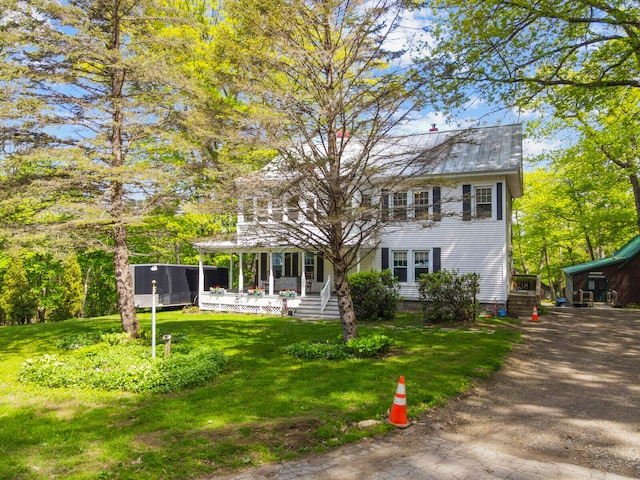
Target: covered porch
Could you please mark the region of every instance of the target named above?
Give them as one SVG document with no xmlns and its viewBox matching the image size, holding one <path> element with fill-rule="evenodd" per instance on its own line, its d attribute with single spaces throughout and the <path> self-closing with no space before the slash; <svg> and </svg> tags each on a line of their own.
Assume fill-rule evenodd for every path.
<svg viewBox="0 0 640 480">
<path fill-rule="evenodd" d="M 239 245 L 235 240 L 202 242 L 195 245 L 199 252 L 199 291 L 197 303 L 201 310 L 264 314 L 284 314 L 295 315 L 303 304 L 312 305 L 318 310 L 318 316 L 323 314 L 330 300 L 333 287 L 330 264 L 319 254 L 290 247 L 266 247 L 254 245 Z M 205 285 L 204 274 L 204 255 L 208 253 L 227 253 L 230 259 L 228 285 Z"/>
</svg>

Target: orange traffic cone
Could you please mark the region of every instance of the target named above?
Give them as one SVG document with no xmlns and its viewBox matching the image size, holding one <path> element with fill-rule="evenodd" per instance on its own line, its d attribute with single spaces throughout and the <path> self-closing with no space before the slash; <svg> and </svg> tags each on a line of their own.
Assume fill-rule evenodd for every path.
<svg viewBox="0 0 640 480">
<path fill-rule="evenodd" d="M 405 384 L 404 377 L 401 375 L 397 388 L 389 418 L 389 423 L 395 425 L 400 428 L 405 428 L 409 426 L 407 417 L 406 396 Z"/>
<path fill-rule="evenodd" d="M 539 321 L 538 315 L 537 306 L 535 303 L 533 307 L 532 321 L 536 321 L 535 322 Z"/>
</svg>

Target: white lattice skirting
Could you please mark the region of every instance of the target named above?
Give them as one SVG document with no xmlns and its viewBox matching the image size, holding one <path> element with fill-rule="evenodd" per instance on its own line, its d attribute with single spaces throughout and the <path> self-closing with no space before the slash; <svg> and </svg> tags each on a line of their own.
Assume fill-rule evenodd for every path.
<svg viewBox="0 0 640 480">
<path fill-rule="evenodd" d="M 200 299 L 199 306 L 201 310 L 220 312 L 249 313 L 254 314 L 273 314 L 277 315 L 282 314 L 284 307 L 284 299 L 280 297 L 258 297 L 228 294 L 226 295 L 213 295 L 209 293 L 202 293 Z M 300 300 L 287 298 L 287 310 L 295 309 L 300 305 Z"/>
</svg>

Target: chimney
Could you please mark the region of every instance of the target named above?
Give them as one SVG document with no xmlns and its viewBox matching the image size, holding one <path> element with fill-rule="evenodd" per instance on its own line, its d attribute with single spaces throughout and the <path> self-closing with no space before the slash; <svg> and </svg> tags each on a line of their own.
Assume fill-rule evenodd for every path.
<svg viewBox="0 0 640 480">
<path fill-rule="evenodd" d="M 338 129 L 336 133 L 337 138 L 341 139 L 344 138 L 349 138 L 350 136 L 349 132 L 345 130 L 341 129 Z"/>
<path fill-rule="evenodd" d="M 431 124 L 431 128 L 430 128 L 429 132 L 436 132 L 438 131 L 438 127 L 437 129 L 435 122 L 434 124 Z"/>
</svg>

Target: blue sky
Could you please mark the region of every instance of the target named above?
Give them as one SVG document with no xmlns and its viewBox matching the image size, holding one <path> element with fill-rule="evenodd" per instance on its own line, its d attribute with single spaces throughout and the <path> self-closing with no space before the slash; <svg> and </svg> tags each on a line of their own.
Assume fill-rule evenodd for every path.
<svg viewBox="0 0 640 480">
<path fill-rule="evenodd" d="M 403 133 L 423 133 L 429 131 L 433 123 L 440 130 L 447 130 L 490 125 L 522 123 L 524 128 L 528 122 L 538 119 L 538 113 L 533 111 L 518 111 L 504 108 L 500 105 L 488 104 L 483 98 L 477 98 L 470 102 L 452 118 L 447 118 L 443 113 L 433 109 L 426 109 L 414 115 L 414 119 L 402 129 Z M 407 49 L 407 53 L 401 58 L 401 64 L 408 65 L 411 61 L 411 50 L 415 50 L 420 45 L 434 44 L 433 40 L 425 29 L 430 23 L 430 18 L 427 9 L 411 11 L 402 20 L 400 28 L 394 32 L 394 36 L 389 41 L 388 47 L 393 50 Z M 543 140 L 529 138 L 525 136 L 523 144 L 525 160 L 558 147 L 558 141 L 553 139 Z"/>
</svg>

